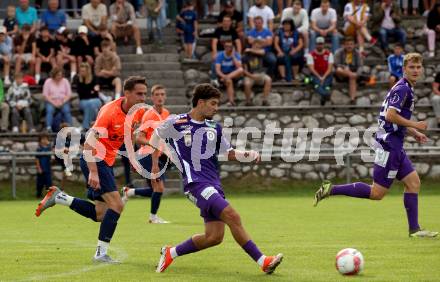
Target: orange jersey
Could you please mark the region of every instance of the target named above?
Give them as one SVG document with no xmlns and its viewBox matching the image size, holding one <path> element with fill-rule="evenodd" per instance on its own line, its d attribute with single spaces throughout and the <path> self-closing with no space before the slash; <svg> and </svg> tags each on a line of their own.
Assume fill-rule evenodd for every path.
<svg viewBox="0 0 440 282">
<path fill-rule="evenodd" d="M 122 97 L 103 106 L 99 112 L 96 120 L 92 128 L 98 133 L 97 140 L 106 148 L 105 156 L 103 159 L 109 166 L 113 166 L 118 151 L 124 142 L 124 121 L 129 117 L 122 109 L 122 101 L 125 99 Z M 138 125 L 139 126 L 140 122 L 145 111 L 143 110 L 137 110 L 134 114 L 130 130 L 131 135 Z M 105 131 L 107 131 L 107 135 L 105 136 Z"/>
<path fill-rule="evenodd" d="M 168 110 L 166 108 L 162 108 L 162 109 L 161 113 L 159 113 L 153 108 L 152 108 L 147 111 L 143 115 L 141 123 L 141 127 L 144 127 L 144 130 L 142 130 L 145 134 L 148 141 L 150 140 L 152 136 L 155 129 L 159 126 L 168 118 L 170 114 Z M 153 152 L 153 150 L 151 146 L 145 145 L 147 146 L 142 146 L 139 151 L 142 154 L 149 154 Z"/>
</svg>

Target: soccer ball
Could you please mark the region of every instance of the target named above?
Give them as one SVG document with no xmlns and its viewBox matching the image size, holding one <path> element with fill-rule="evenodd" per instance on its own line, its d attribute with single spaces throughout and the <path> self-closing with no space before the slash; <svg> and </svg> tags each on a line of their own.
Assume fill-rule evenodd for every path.
<svg viewBox="0 0 440 282">
<path fill-rule="evenodd" d="M 360 273 L 363 269 L 364 265 L 364 259 L 362 255 L 358 250 L 351 248 L 347 248 L 338 252 L 336 256 L 336 269 L 343 275 L 356 275 Z"/>
</svg>

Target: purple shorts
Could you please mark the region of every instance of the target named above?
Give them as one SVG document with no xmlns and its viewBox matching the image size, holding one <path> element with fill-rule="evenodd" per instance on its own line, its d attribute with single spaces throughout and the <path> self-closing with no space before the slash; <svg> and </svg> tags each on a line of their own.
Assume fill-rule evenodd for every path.
<svg viewBox="0 0 440 282">
<path fill-rule="evenodd" d="M 396 149 L 392 149 L 387 146 L 383 146 L 383 149 L 379 148 L 376 149 L 376 153 L 374 165 L 373 179 L 375 183 L 387 188 L 390 188 L 395 178 L 401 180 L 415 170 L 412 164 L 403 148 Z"/>
<path fill-rule="evenodd" d="M 207 183 L 190 183 L 184 187 L 185 194 L 189 200 L 197 206 L 200 210 L 200 216 L 204 219 L 205 223 L 212 221 L 221 221 L 220 216 L 221 212 L 230 204 L 225 200 L 225 196 L 223 190 L 218 186 Z"/>
</svg>

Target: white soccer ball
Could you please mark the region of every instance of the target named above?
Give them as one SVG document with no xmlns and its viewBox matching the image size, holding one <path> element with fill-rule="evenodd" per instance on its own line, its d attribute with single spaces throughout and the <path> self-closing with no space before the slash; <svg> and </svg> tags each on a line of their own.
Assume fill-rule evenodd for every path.
<svg viewBox="0 0 440 282">
<path fill-rule="evenodd" d="M 360 273 L 363 269 L 364 265 L 364 259 L 362 254 L 357 250 L 353 248 L 347 248 L 338 252 L 336 256 L 336 268 L 341 274 L 346 275 L 356 275 Z"/>
</svg>

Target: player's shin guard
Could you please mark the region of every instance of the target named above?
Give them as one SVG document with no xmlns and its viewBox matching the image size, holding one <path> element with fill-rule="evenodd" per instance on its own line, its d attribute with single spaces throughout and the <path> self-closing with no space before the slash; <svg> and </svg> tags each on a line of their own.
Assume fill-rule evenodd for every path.
<svg viewBox="0 0 440 282">
<path fill-rule="evenodd" d="M 115 211 L 111 209 L 108 209 L 105 214 L 101 224 L 99 233 L 99 237 L 98 237 L 100 241 L 109 242 L 110 242 L 115 231 L 120 214 Z"/>
<path fill-rule="evenodd" d="M 252 240 L 249 240 L 247 243 L 242 246 L 242 247 L 249 256 L 255 261 L 260 264 L 259 260 L 264 256 Z"/>
<path fill-rule="evenodd" d="M 156 215 L 160 205 L 161 199 L 163 193 L 159 192 L 154 192 L 152 193 L 151 202 L 151 214 Z"/>
<path fill-rule="evenodd" d="M 409 228 L 410 233 L 413 232 L 420 230 L 420 227 L 418 223 L 418 194 L 416 193 L 404 193 L 404 205 L 406 210 Z"/>
<path fill-rule="evenodd" d="M 200 251 L 199 250 L 194 243 L 192 239 L 193 238 L 191 238 L 186 241 L 176 246 L 175 250 L 177 255 L 180 256 L 196 252 Z"/>
<path fill-rule="evenodd" d="M 371 186 L 365 183 L 359 182 L 355 183 L 354 183 L 339 185 L 335 185 L 331 188 L 330 195 L 343 195 L 351 197 L 368 199 L 370 198 L 371 190 Z"/>
<path fill-rule="evenodd" d="M 70 209 L 85 217 L 89 218 L 96 222 L 97 220 L 95 205 L 87 201 L 80 199 L 76 198 L 75 197 L 70 206 Z"/>
<path fill-rule="evenodd" d="M 148 197 L 152 197 L 153 191 L 153 189 L 151 188 L 136 188 L 135 190 L 134 188 L 134 192 L 136 196 Z"/>
</svg>

